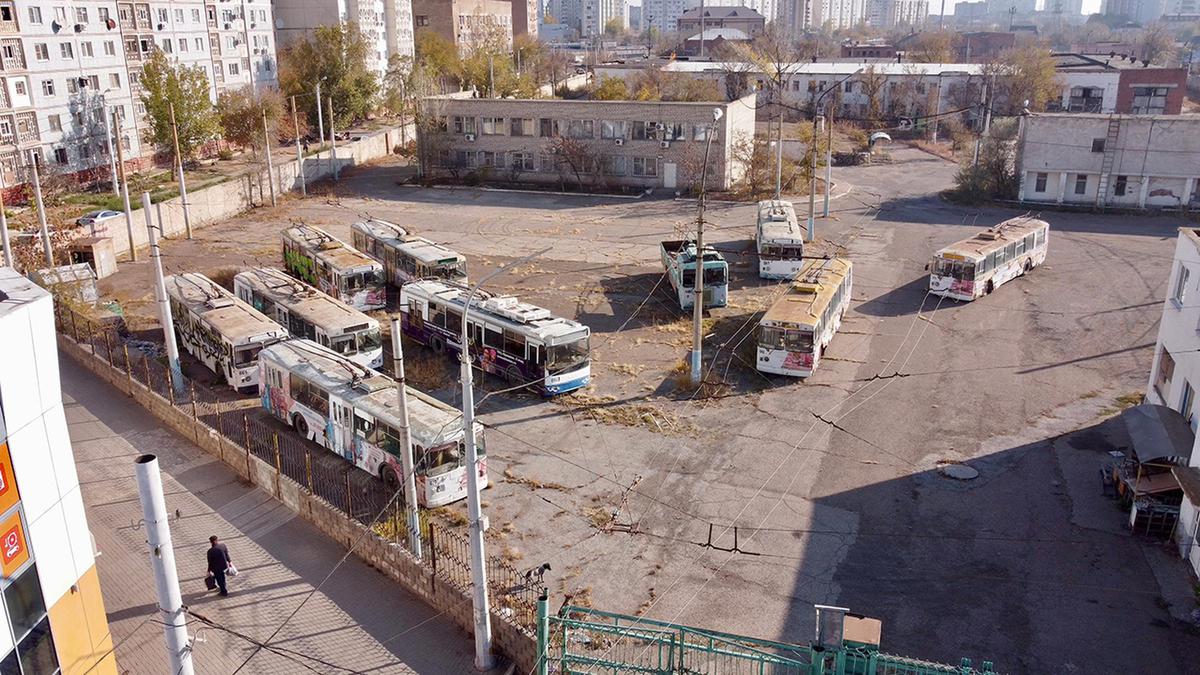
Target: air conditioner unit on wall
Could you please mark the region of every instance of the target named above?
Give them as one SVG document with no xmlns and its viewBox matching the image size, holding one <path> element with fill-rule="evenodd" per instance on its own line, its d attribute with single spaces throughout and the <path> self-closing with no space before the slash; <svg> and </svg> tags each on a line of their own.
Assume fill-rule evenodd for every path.
<svg viewBox="0 0 1200 675">
<path fill-rule="evenodd" d="M 471 142 L 475 141 L 475 134 L 467 133 L 469 134 L 465 134 L 465 140 L 469 142 Z"/>
<path fill-rule="evenodd" d="M 620 138 L 616 138 L 618 139 L 615 139 L 615 145 L 620 146 L 624 145 L 624 139 Z"/>
<path fill-rule="evenodd" d="M 668 141 L 661 141 L 660 146 L 661 148 L 666 149 L 670 147 L 670 142 Z"/>
</svg>

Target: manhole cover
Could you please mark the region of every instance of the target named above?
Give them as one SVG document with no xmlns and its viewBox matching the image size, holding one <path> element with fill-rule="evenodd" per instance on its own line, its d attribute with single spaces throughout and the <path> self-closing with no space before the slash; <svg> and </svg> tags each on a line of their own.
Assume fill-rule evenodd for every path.
<svg viewBox="0 0 1200 675">
<path fill-rule="evenodd" d="M 975 479 L 979 476 L 979 472 L 975 469 L 963 464 L 952 463 L 939 466 L 939 471 L 943 476 L 954 479 L 963 481 Z"/>
</svg>

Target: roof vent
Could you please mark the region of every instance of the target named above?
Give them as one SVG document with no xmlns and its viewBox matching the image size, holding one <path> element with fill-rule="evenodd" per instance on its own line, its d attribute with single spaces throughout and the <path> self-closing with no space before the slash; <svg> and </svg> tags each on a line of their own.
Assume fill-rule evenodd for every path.
<svg viewBox="0 0 1200 675">
<path fill-rule="evenodd" d="M 235 303 L 233 298 L 225 297 L 210 298 L 206 303 L 207 306 L 212 309 L 219 309 L 233 306 Z"/>
<path fill-rule="evenodd" d="M 994 241 L 1000 239 L 1000 231 L 990 229 L 985 231 L 978 234 L 977 238 L 984 240 Z"/>
</svg>

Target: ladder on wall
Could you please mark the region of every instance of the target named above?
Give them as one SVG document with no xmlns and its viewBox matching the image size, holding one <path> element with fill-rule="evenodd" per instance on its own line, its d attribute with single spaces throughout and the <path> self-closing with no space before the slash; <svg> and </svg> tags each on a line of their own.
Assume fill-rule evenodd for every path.
<svg viewBox="0 0 1200 675">
<path fill-rule="evenodd" d="M 1103 151 L 1103 156 L 1095 202 L 1095 206 L 1103 208 L 1107 203 L 1111 172 L 1114 164 L 1117 144 L 1120 128 L 1120 117 L 1110 116 Z"/>
</svg>

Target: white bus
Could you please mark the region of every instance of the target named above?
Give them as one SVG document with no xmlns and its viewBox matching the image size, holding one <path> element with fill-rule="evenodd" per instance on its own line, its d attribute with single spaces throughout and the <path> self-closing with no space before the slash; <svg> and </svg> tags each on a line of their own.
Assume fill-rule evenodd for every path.
<svg viewBox="0 0 1200 675">
<path fill-rule="evenodd" d="M 697 262 L 696 242 L 691 240 L 670 240 L 660 242 L 661 256 L 665 271 L 677 296 L 681 309 L 687 310 L 694 307 L 695 299 L 695 277 Z M 700 265 L 703 273 L 703 289 L 702 308 L 723 307 L 727 305 L 728 291 L 729 265 L 722 255 L 710 246 L 705 245 Z"/>
<path fill-rule="evenodd" d="M 1040 219 L 1024 216 L 1007 220 L 994 227 L 939 250 L 935 255 L 929 267 L 930 272 L 929 289 L 932 294 L 964 301 L 969 301 L 990 293 L 1004 283 L 1024 274 L 1044 262 L 1047 253 L 1048 223 Z"/>
<path fill-rule="evenodd" d="M 255 268 L 238 273 L 234 278 L 234 291 L 237 296 L 287 329 L 290 336 L 312 340 L 364 366 L 375 368 L 382 366 L 383 354 L 380 325 L 377 320 L 316 289 L 275 268 Z"/>
<path fill-rule="evenodd" d="M 759 322 L 757 353 L 757 369 L 763 372 L 802 377 L 809 377 L 819 365 L 821 356 L 838 329 L 849 303 L 852 290 L 852 266 L 849 260 L 838 258 L 808 260 L 780 298 L 770 307 Z"/>
<path fill-rule="evenodd" d="M 165 277 L 165 283 L 178 341 L 190 354 L 240 392 L 254 392 L 258 386 L 257 356 L 261 349 L 287 337 L 286 331 L 279 325 L 204 275 L 197 273 L 184 273 Z"/>
<path fill-rule="evenodd" d="M 260 375 L 263 384 L 262 407 L 275 417 L 293 427 L 302 436 L 339 455 L 383 481 L 393 491 L 402 485 L 403 470 L 397 382 L 390 377 L 355 363 L 309 340 L 293 339 L 267 347 L 259 357 Z M 435 507 L 452 503 L 468 496 L 463 425 L 459 411 L 415 389 L 407 387 L 409 424 L 419 505 Z M 474 429 L 478 456 L 476 468 L 481 488 L 488 485 L 482 424 L 476 423 Z"/>
<path fill-rule="evenodd" d="M 366 311 L 385 308 L 386 292 L 382 265 L 364 254 L 318 228 L 299 224 L 283 231 L 283 259 L 288 273 L 359 310 Z"/>
<path fill-rule="evenodd" d="M 429 240 L 409 233 L 404 228 L 386 221 L 373 219 L 354 223 L 352 227 L 352 243 L 358 249 L 383 264 L 386 281 L 398 287 L 417 279 L 438 278 L 465 283 L 467 279 L 465 256 Z"/>
<path fill-rule="evenodd" d="M 548 310 L 518 301 L 516 297 L 480 295 L 477 291 L 470 308 L 468 335 L 472 362 L 486 372 L 503 377 L 514 383 L 527 382 L 544 394 L 551 395 L 563 393 L 586 386 L 590 380 L 590 328 L 576 321 L 553 316 Z M 408 283 L 401 288 L 402 329 L 405 334 L 439 352 L 459 353 L 461 347 L 462 319 L 468 291 L 465 287 L 448 282 L 425 280 Z"/>
<path fill-rule="evenodd" d="M 801 270 L 805 232 L 799 225 L 792 203 L 784 200 L 765 200 L 758 203 L 756 234 L 756 246 L 759 257 L 760 277 L 768 279 L 792 279 Z"/>
</svg>

